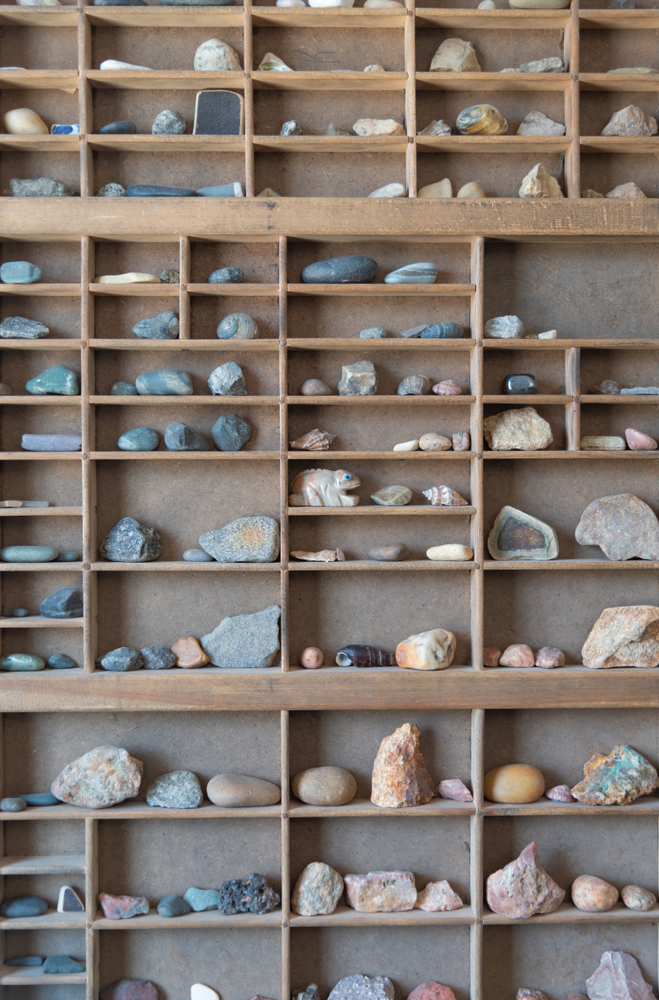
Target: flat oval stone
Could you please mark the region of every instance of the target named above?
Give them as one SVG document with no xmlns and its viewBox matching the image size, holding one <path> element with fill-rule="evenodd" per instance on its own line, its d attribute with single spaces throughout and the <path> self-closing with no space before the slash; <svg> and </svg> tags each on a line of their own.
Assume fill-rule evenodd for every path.
<svg viewBox="0 0 659 1000">
<path fill-rule="evenodd" d="M 242 186 L 240 182 L 235 181 L 226 184 L 209 186 L 197 190 L 197 196 L 206 197 L 244 197 Z"/>
<path fill-rule="evenodd" d="M 41 339 L 47 336 L 49 332 L 49 328 L 40 322 L 27 319 L 23 317 L 7 317 L 0 322 L 0 338 L 5 339 Z"/>
<path fill-rule="evenodd" d="M 281 793 L 279 786 L 267 780 L 240 774 L 220 774 L 213 777 L 209 782 L 206 789 L 206 794 L 209 800 L 216 805 L 226 808 L 238 808 L 273 805 L 280 801 Z"/>
<path fill-rule="evenodd" d="M 537 767 L 526 764 L 512 764 L 493 768 L 484 775 L 484 796 L 491 801 L 501 803 L 529 803 L 537 801 L 543 794 L 545 789 L 544 777 Z"/>
<path fill-rule="evenodd" d="M 215 36 L 201 43 L 196 50 L 193 63 L 195 71 L 242 71 L 240 60 L 237 52 L 229 45 Z"/>
<path fill-rule="evenodd" d="M 219 891 L 212 889 L 203 890 L 192 886 L 186 892 L 183 897 L 194 912 L 202 912 L 217 909 L 217 904 L 219 900 Z"/>
<path fill-rule="evenodd" d="M 126 190 L 126 197 L 191 197 L 196 195 L 196 190 L 187 188 L 156 185 L 131 185 Z"/>
<path fill-rule="evenodd" d="M 377 561 L 401 561 L 407 558 L 409 551 L 407 546 L 403 543 L 397 543 L 388 545 L 372 547 L 368 552 L 368 558 Z"/>
<path fill-rule="evenodd" d="M 153 670 L 168 669 L 174 666 L 176 662 L 176 657 L 167 647 L 161 646 L 149 646 L 141 649 L 144 668 Z"/>
<path fill-rule="evenodd" d="M 468 546 L 462 544 L 452 543 L 448 543 L 442 545 L 430 547 L 426 552 L 426 557 L 432 561 L 468 561 L 472 559 L 474 554 L 472 549 Z"/>
<path fill-rule="evenodd" d="M 52 669 L 71 669 L 76 667 L 76 664 L 74 660 L 64 654 L 56 653 L 49 656 L 46 662 L 48 667 Z"/>
<path fill-rule="evenodd" d="M 251 439 L 252 429 L 249 423 L 241 418 L 236 414 L 222 415 L 216 422 L 211 430 L 213 440 L 218 450 L 230 452 L 239 451 Z"/>
<path fill-rule="evenodd" d="M 55 394 L 59 395 L 72 396 L 80 394 L 80 381 L 77 373 L 63 365 L 54 365 L 26 383 L 25 388 L 28 393 L 35 395 Z"/>
<path fill-rule="evenodd" d="M 27 609 L 19 608 L 11 608 L 3 611 L 4 617 L 21 618 L 29 616 L 29 611 Z"/>
<path fill-rule="evenodd" d="M 529 374 L 513 374 L 506 377 L 503 388 L 504 394 L 528 394 L 530 395 L 537 394 L 537 384 L 535 378 Z"/>
<path fill-rule="evenodd" d="M 461 324 L 450 322 L 442 322 L 428 327 L 420 333 L 420 339 L 444 339 L 463 338 L 465 333 L 465 327 Z"/>
<path fill-rule="evenodd" d="M 51 546 L 27 545 L 18 545 L 16 546 L 10 546 L 0 550 L 0 559 L 5 562 L 18 563 L 32 563 L 51 562 L 55 560 L 59 551 Z"/>
<path fill-rule="evenodd" d="M 16 653 L 2 657 L 0 664 L 2 670 L 13 672 L 29 672 L 43 670 L 45 666 L 45 661 L 41 658 L 34 655 Z"/>
<path fill-rule="evenodd" d="M 588 912 L 604 912 L 610 910 L 617 903 L 619 896 L 618 890 L 608 882 L 596 876 L 582 875 L 575 879 L 571 887 L 571 894 L 572 900 L 577 909 Z"/>
<path fill-rule="evenodd" d="M 62 804 L 61 800 L 59 799 L 50 792 L 45 792 L 43 793 L 35 793 L 23 794 L 20 796 L 29 806 L 38 807 L 58 805 Z"/>
<path fill-rule="evenodd" d="M 302 270 L 301 279 L 303 283 L 339 284 L 346 283 L 371 283 L 376 280 L 380 267 L 374 259 L 361 255 L 348 255 L 309 264 Z"/>
<path fill-rule="evenodd" d="M 179 338 L 179 323 L 178 318 L 172 310 L 166 310 L 153 317 L 143 319 L 133 326 L 132 331 L 136 336 L 143 339 L 166 340 L 171 340 Z"/>
<path fill-rule="evenodd" d="M 340 805 L 347 804 L 355 797 L 357 790 L 357 782 L 353 775 L 348 771 L 342 768 L 333 766 L 324 766 L 304 770 L 293 777 L 291 785 L 293 794 L 304 803 L 315 805 Z"/>
<path fill-rule="evenodd" d="M 175 895 L 165 895 L 160 901 L 157 907 L 157 911 L 160 916 L 171 918 L 185 915 L 191 912 L 191 907 L 187 901 L 180 897 Z"/>
<path fill-rule="evenodd" d="M 62 562 L 74 562 L 79 561 L 79 553 L 72 551 L 60 551 L 57 556 L 55 561 Z"/>
<path fill-rule="evenodd" d="M 387 284 L 433 284 L 437 276 L 437 269 L 435 265 L 428 262 L 420 263 L 410 264 L 391 272 L 385 276 L 384 281 Z"/>
<path fill-rule="evenodd" d="M 0 905 L 0 915 L 9 918 L 40 916 L 47 912 L 48 908 L 48 904 L 43 898 L 36 896 L 20 896 L 7 899 Z"/>
<path fill-rule="evenodd" d="M 98 129 L 94 130 L 93 134 L 136 134 L 137 129 L 135 124 L 127 120 L 119 120 L 108 123 Z"/>
<path fill-rule="evenodd" d="M 136 380 L 136 387 L 139 395 L 193 395 L 192 379 L 188 373 L 179 369 L 161 369 L 141 374 Z"/>
<path fill-rule="evenodd" d="M 429 432 L 422 435 L 419 439 L 419 449 L 426 452 L 445 451 L 451 450 L 452 442 L 448 437 L 434 432 Z"/>
<path fill-rule="evenodd" d="M 211 562 L 215 560 L 207 553 L 200 549 L 189 549 L 184 552 L 182 557 L 184 561 L 191 562 Z"/>
<path fill-rule="evenodd" d="M 208 283 L 242 283 L 244 279 L 243 271 L 239 268 L 233 267 L 226 267 L 215 270 L 208 276 Z"/>
<path fill-rule="evenodd" d="M 408 487 L 397 485 L 393 485 L 381 489 L 371 495 L 371 499 L 376 505 L 385 506 L 403 506 L 409 504 L 412 498 L 412 492 Z"/>
<path fill-rule="evenodd" d="M 151 451 L 156 450 L 160 442 L 160 435 L 153 429 L 145 427 L 138 427 L 130 430 L 121 435 L 118 440 L 117 445 L 120 450 L 133 451 Z"/>
<path fill-rule="evenodd" d="M 165 446 L 168 450 L 177 451 L 206 451 L 210 450 L 210 445 L 196 430 L 181 422 L 170 423 L 165 430 L 164 440 Z"/>
<path fill-rule="evenodd" d="M 27 808 L 27 804 L 23 798 L 17 797 L 7 797 L 0 800 L 0 811 L 7 812 L 21 812 Z"/>
<path fill-rule="evenodd" d="M 114 383 L 110 391 L 110 395 L 115 396 L 120 396 L 125 395 L 132 396 L 139 395 L 138 390 L 134 384 L 123 381 L 119 381 Z"/>
<path fill-rule="evenodd" d="M 217 327 L 216 333 L 219 339 L 251 340 L 258 337 L 258 326 L 248 314 L 244 313 L 234 313 L 225 317 Z"/>
<path fill-rule="evenodd" d="M 6 262 L 0 265 L 0 281 L 11 284 L 30 284 L 39 280 L 42 276 L 42 272 L 40 268 L 26 261 L 14 261 L 12 262 Z"/>
</svg>

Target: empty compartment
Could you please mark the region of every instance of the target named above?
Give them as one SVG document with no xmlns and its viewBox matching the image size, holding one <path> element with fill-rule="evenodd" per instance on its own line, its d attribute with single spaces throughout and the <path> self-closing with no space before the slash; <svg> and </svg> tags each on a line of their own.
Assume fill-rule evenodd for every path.
<svg viewBox="0 0 659 1000">
<path fill-rule="evenodd" d="M 80 507 L 82 500 L 81 470 L 79 460 L 63 461 L 40 460 L 36 457 L 29 461 L 18 461 L 4 460 L 0 469 L 0 476 L 2 484 L 2 495 L 4 499 L 28 500 L 47 500 L 52 507 Z M 20 434 L 15 446 L 18 451 L 20 445 Z M 4 520 L 13 516 L 5 515 Z"/>
<path fill-rule="evenodd" d="M 26 30 L 26 24 L 2 23 L 2 37 L 0 41 L 0 57 L 13 65 L 19 65 L 26 69 L 76 70 L 78 65 L 77 32 L 75 25 L 56 27 L 56 23 L 48 25 L 29 24 L 29 30 Z M 67 123 L 68 121 L 58 119 L 58 123 Z M 16 94 L 16 91 L 10 91 L 9 97 Z M 19 103 L 11 106 L 19 107 L 23 106 Z M 61 92 L 57 92 L 61 100 Z M 70 121 L 78 121 L 76 117 Z M 33 104 L 25 105 L 32 108 Z"/>
</svg>

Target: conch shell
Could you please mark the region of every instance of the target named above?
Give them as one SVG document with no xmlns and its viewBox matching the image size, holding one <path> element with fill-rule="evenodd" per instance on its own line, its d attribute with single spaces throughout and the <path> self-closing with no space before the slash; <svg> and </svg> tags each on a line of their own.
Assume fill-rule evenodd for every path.
<svg viewBox="0 0 659 1000">
<path fill-rule="evenodd" d="M 456 122 L 456 127 L 461 134 L 483 135 L 498 135 L 505 134 L 508 129 L 508 122 L 496 108 L 488 104 L 481 104 L 468 107 L 459 113 Z"/>
<path fill-rule="evenodd" d="M 294 450 L 323 451 L 327 451 L 332 443 L 336 436 L 326 432 L 322 432 L 317 428 L 308 432 L 295 440 L 290 442 L 290 448 Z"/>
<path fill-rule="evenodd" d="M 395 654 L 367 645 L 352 644 L 342 648 L 337 652 L 335 661 L 337 665 L 362 667 L 377 666 L 396 666 Z"/>
<path fill-rule="evenodd" d="M 402 396 L 407 395 L 427 395 L 430 391 L 431 384 L 430 380 L 424 376 L 416 375 L 412 375 L 404 378 L 398 385 L 397 394 Z"/>
<path fill-rule="evenodd" d="M 423 492 L 423 494 L 430 502 L 434 506 L 469 506 L 468 502 L 462 498 L 459 494 L 446 485 L 441 485 L 438 487 L 433 487 Z"/>
<path fill-rule="evenodd" d="M 301 550 L 290 552 L 291 556 L 301 561 L 322 562 L 341 562 L 346 561 L 344 552 L 338 548 L 334 550 L 321 550 L 316 552 L 312 552 Z"/>
</svg>

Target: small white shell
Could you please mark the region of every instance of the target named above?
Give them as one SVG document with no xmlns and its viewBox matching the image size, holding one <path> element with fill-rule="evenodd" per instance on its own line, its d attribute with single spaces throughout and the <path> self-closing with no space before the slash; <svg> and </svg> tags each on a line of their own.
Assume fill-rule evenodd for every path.
<svg viewBox="0 0 659 1000">
<path fill-rule="evenodd" d="M 423 492 L 423 494 L 430 502 L 434 506 L 468 506 L 468 502 L 462 498 L 459 494 L 446 485 L 441 485 L 438 487 L 433 487 Z"/>
</svg>

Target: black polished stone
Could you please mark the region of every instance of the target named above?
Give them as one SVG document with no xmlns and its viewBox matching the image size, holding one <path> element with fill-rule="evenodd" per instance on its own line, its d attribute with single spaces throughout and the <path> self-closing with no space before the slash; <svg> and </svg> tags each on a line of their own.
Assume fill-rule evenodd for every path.
<svg viewBox="0 0 659 1000">
<path fill-rule="evenodd" d="M 507 376 L 504 382 L 504 393 L 515 395 L 532 395 L 537 394 L 537 384 L 535 378 L 529 374 L 512 374 Z"/>
</svg>

